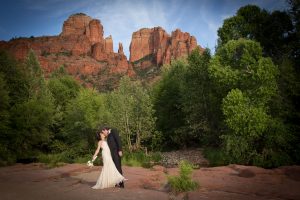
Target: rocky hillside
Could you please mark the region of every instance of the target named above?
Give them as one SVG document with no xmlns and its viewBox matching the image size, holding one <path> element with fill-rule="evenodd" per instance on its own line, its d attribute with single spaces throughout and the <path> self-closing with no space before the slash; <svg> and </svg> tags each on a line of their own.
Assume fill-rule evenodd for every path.
<svg viewBox="0 0 300 200">
<path fill-rule="evenodd" d="M 130 59 L 128 60 L 123 51 L 123 45 L 119 42 L 119 48 L 117 53 L 113 51 L 113 40 L 112 36 L 104 38 L 104 30 L 102 24 L 98 19 L 94 19 L 82 13 L 78 13 L 70 16 L 63 24 L 62 31 L 58 36 L 50 36 L 23 38 L 15 38 L 9 41 L 0 41 L 0 49 L 5 49 L 12 53 L 16 58 L 21 60 L 25 58 L 30 49 L 34 50 L 46 75 L 63 65 L 68 73 L 87 86 L 96 88 L 100 91 L 110 90 L 116 86 L 120 78 L 125 75 L 138 79 L 143 79 L 149 81 L 155 78 L 159 73 L 160 67 L 164 64 L 169 64 L 171 60 L 186 56 L 194 49 L 198 46 L 196 38 L 187 33 L 182 32 L 178 29 L 170 35 L 161 27 L 157 27 L 150 29 L 145 28 L 133 33 L 130 48 Z"/>
</svg>

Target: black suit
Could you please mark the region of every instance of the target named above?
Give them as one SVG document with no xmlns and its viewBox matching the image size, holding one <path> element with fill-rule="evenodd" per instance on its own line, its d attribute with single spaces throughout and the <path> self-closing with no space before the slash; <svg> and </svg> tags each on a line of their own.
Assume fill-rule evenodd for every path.
<svg viewBox="0 0 300 200">
<path fill-rule="evenodd" d="M 120 157 L 118 152 L 121 151 L 122 151 L 122 146 L 120 138 L 117 130 L 115 129 L 111 129 L 110 133 L 108 134 L 107 141 L 108 145 L 110 149 L 112 158 L 115 165 L 118 171 L 122 174 L 121 161 L 121 157 Z M 122 187 L 124 187 L 124 183 L 120 183 L 121 188 Z"/>
</svg>

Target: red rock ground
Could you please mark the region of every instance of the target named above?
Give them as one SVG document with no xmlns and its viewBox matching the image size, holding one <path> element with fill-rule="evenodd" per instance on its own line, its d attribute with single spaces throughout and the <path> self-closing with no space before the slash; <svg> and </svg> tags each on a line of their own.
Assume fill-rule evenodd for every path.
<svg viewBox="0 0 300 200">
<path fill-rule="evenodd" d="M 176 196 L 170 194 L 165 190 L 166 178 L 166 174 L 173 175 L 178 173 L 178 168 L 170 168 L 166 169 L 160 166 L 156 166 L 151 169 L 146 169 L 138 167 L 123 167 L 124 175 L 128 180 L 125 184 L 125 189 L 115 188 L 100 190 L 90 189 L 95 183 L 99 175 L 101 167 L 96 167 L 90 168 L 82 164 L 69 164 L 62 167 L 47 169 L 41 164 L 18 164 L 13 166 L 0 168 L 0 200 L 22 199 L 26 200 L 39 199 L 47 200 L 58 199 L 106 199 L 110 200 L 115 199 L 121 200 L 138 199 L 148 200 L 173 199 L 186 199 L 195 200 L 202 199 L 227 200 L 231 199 L 244 200 L 256 199 L 261 200 L 277 200 L 286 199 L 293 200 L 300 199 L 300 166 L 290 166 L 269 170 L 256 167 L 233 165 L 195 170 L 192 178 L 200 183 L 200 188 L 196 191 Z"/>
</svg>

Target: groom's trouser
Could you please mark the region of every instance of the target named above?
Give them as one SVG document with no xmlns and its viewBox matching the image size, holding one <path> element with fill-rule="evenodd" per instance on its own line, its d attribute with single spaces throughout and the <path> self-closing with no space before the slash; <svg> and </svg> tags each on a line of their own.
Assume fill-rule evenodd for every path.
<svg viewBox="0 0 300 200">
<path fill-rule="evenodd" d="M 121 164 L 121 157 L 119 155 L 117 150 L 112 150 L 111 152 L 113 161 L 117 169 L 120 173 L 120 174 L 124 174 L 122 173 Z"/>
</svg>

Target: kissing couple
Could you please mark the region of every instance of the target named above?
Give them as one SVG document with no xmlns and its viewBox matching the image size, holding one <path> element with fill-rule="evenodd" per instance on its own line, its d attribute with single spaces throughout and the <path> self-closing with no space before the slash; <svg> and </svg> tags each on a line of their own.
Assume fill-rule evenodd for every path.
<svg viewBox="0 0 300 200">
<path fill-rule="evenodd" d="M 96 189 L 102 189 L 112 187 L 119 187 L 124 188 L 124 181 L 125 179 L 122 174 L 121 161 L 122 151 L 122 147 L 120 137 L 117 130 L 105 126 L 98 130 L 97 129 L 96 137 L 98 141 L 98 145 L 96 150 L 93 156 L 93 162 L 97 157 L 97 156 L 102 148 L 102 153 L 103 167 L 100 175 L 98 179 L 96 184 L 91 188 Z"/>
</svg>

